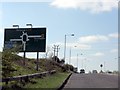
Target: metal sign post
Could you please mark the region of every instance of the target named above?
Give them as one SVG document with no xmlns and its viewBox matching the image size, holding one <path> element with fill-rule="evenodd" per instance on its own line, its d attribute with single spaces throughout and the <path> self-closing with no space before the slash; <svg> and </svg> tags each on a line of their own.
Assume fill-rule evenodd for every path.
<svg viewBox="0 0 120 90">
<path fill-rule="evenodd" d="M 24 50 L 24 58 L 23 56 L 24 60 L 23 63 L 25 66 L 25 64 L 26 52 Z"/>
<path fill-rule="evenodd" d="M 24 54 L 24 58 L 23 56 L 24 60 L 23 63 L 25 66 L 25 63 L 26 53 L 25 49 L 26 51 L 26 42 L 23 42 Z"/>
<path fill-rule="evenodd" d="M 36 67 L 37 72 L 39 68 L 39 52 L 37 52 L 37 58 Z"/>
</svg>

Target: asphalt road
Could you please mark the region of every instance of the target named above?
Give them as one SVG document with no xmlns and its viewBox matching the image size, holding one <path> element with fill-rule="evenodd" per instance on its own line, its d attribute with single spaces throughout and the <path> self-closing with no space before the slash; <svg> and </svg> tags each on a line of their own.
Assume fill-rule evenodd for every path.
<svg viewBox="0 0 120 90">
<path fill-rule="evenodd" d="M 118 88 L 118 76 L 117 75 L 113 75 L 101 74 L 72 74 L 72 75 L 68 81 L 64 88 Z"/>
</svg>

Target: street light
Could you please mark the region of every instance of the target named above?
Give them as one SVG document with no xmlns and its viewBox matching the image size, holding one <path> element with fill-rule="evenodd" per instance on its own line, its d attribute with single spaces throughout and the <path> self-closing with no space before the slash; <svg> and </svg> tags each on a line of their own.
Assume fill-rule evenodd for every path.
<svg viewBox="0 0 120 90">
<path fill-rule="evenodd" d="M 69 58 L 69 64 L 71 64 L 71 48 L 73 47 L 70 47 Z M 76 47 L 78 46 L 73 46 Z"/>
<path fill-rule="evenodd" d="M 105 69 L 106 65 L 106 62 L 104 60 L 104 72 L 106 72 L 106 67 Z"/>
<path fill-rule="evenodd" d="M 84 62 L 84 67 L 86 71 L 86 63 L 87 59 L 85 57 Z"/>
<path fill-rule="evenodd" d="M 31 26 L 31 29 L 33 27 L 32 24 L 26 24 L 26 26 Z"/>
<path fill-rule="evenodd" d="M 18 27 L 19 29 L 19 25 L 13 25 L 13 27 Z"/>
<path fill-rule="evenodd" d="M 77 69 L 78 67 L 78 62 L 79 56 L 78 58 L 79 54 L 77 52 Z M 83 68 L 83 59 L 81 65 L 82 63 L 81 67 L 82 65 L 82 70 Z M 82 53 L 79 55 L 84 55 Z M 76 46 L 75 46 L 73 47 L 78 47 Z"/>
<path fill-rule="evenodd" d="M 37 72 L 39 68 L 39 63 L 38 65 L 39 61 L 39 52 L 37 52 L 37 59 L 36 68 Z M 31 26 L 31 29 L 29 30 L 32 30 L 33 26 L 32 24 L 26 24 L 26 26 Z"/>
<path fill-rule="evenodd" d="M 78 67 L 78 52 L 77 54 L 77 69 Z"/>
<path fill-rule="evenodd" d="M 78 58 L 79 60 L 78 56 L 79 54 L 77 52 L 77 68 L 78 66 Z M 83 68 L 83 59 L 82 61 L 82 70 Z M 79 55 L 84 55 L 82 53 Z"/>
<path fill-rule="evenodd" d="M 70 48 L 69 59 L 69 65 L 71 62 L 71 46 Z"/>
<path fill-rule="evenodd" d="M 65 35 L 65 39 L 64 46 L 64 61 L 66 57 L 66 37 L 69 36 L 74 36 L 74 34 L 67 34 L 69 35 Z"/>
<path fill-rule="evenodd" d="M 25 34 L 23 30 L 23 35 L 21 36 L 22 40 L 21 40 L 23 44 L 23 46 L 24 56 L 23 54 L 24 59 L 23 63 L 25 66 L 25 62 L 26 52 L 25 54 L 26 43 L 27 39 L 26 41 L 27 37 L 27 36 L 26 32 Z M 13 27 L 18 27 L 19 30 L 19 25 L 13 25 Z"/>
<path fill-rule="evenodd" d="M 77 69 L 78 67 L 78 52 L 77 54 Z M 76 47 L 78 46 L 73 46 Z M 79 70 L 78 69 L 78 71 L 79 71 Z"/>
</svg>

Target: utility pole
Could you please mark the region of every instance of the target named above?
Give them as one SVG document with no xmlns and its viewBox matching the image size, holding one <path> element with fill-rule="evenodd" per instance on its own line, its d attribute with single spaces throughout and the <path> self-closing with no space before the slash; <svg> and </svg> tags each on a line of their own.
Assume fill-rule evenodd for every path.
<svg viewBox="0 0 120 90">
<path fill-rule="evenodd" d="M 58 54 L 60 47 L 59 49 L 59 45 L 54 45 L 53 49 L 54 53 L 55 62 L 56 60 L 55 56 L 59 57 L 58 56 Z M 57 51 L 57 55 L 56 53 Z"/>
<path fill-rule="evenodd" d="M 55 57 L 55 53 L 56 49 L 55 51 L 56 47 L 56 46 L 55 44 L 53 48 L 54 53 L 54 57 Z"/>
<path fill-rule="evenodd" d="M 60 47 L 59 49 L 59 45 L 56 45 L 57 49 L 56 47 L 57 51 L 56 49 L 57 55 L 58 58 L 58 54 Z"/>
</svg>

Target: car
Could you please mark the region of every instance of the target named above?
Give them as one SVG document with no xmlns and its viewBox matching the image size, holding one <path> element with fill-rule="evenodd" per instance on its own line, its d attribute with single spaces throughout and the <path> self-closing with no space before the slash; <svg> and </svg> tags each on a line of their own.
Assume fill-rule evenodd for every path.
<svg viewBox="0 0 120 90">
<path fill-rule="evenodd" d="M 97 70 L 93 70 L 92 73 L 98 73 Z"/>
<path fill-rule="evenodd" d="M 85 73 L 85 71 L 86 70 L 82 69 L 80 70 L 80 74 Z"/>
<path fill-rule="evenodd" d="M 74 73 L 77 73 L 77 68 L 74 68 L 73 72 L 74 70 Z"/>
<path fill-rule="evenodd" d="M 111 71 L 107 71 L 108 74 L 112 74 L 112 72 Z"/>
</svg>

